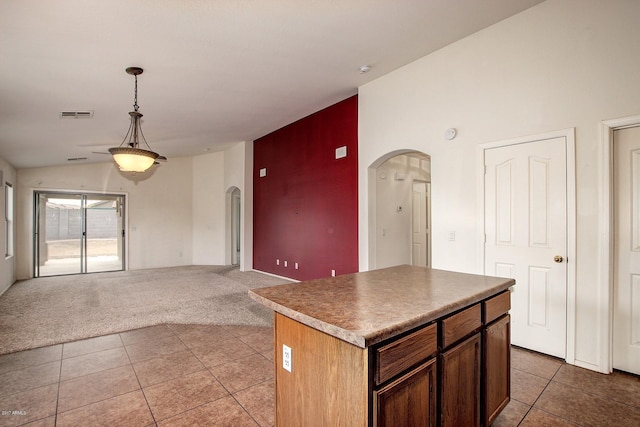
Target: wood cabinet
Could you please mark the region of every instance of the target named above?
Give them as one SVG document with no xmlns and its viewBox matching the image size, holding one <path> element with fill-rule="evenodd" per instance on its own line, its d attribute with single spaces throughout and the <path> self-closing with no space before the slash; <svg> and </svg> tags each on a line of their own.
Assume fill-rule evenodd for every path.
<svg viewBox="0 0 640 427">
<path fill-rule="evenodd" d="M 479 426 L 481 421 L 481 340 L 480 333 L 482 325 L 482 304 L 477 303 L 439 321 L 441 332 L 441 337 L 439 361 L 439 395 L 440 403 L 439 426 Z"/>
<path fill-rule="evenodd" d="M 434 358 L 378 390 L 373 392 L 374 408 L 374 426 L 377 427 L 436 426 L 436 358 Z"/>
<path fill-rule="evenodd" d="M 510 317 L 508 313 L 510 309 L 510 291 L 508 290 L 482 302 L 483 314 L 482 349 L 483 353 L 482 374 L 482 402 L 483 426 L 488 427 L 510 401 L 510 376 L 511 372 L 510 355 Z"/>
</svg>

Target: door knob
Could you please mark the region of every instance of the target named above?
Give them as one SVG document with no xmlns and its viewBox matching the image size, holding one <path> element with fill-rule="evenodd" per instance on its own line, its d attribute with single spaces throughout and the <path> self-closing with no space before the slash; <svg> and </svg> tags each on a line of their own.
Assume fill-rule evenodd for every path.
<svg viewBox="0 0 640 427">
<path fill-rule="evenodd" d="M 554 261 L 557 263 L 561 263 L 565 260 L 564 259 L 562 256 L 558 255 L 555 255 L 557 256 L 554 256 Z"/>
</svg>

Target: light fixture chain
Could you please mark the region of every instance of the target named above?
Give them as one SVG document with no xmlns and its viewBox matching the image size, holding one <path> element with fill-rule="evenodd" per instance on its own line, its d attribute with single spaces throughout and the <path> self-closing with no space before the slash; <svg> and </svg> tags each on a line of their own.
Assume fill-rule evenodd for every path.
<svg viewBox="0 0 640 427">
<path fill-rule="evenodd" d="M 134 75 L 135 82 L 134 85 L 134 103 L 133 108 L 134 106 L 134 111 L 138 112 L 139 107 L 137 103 L 137 75 Z"/>
</svg>

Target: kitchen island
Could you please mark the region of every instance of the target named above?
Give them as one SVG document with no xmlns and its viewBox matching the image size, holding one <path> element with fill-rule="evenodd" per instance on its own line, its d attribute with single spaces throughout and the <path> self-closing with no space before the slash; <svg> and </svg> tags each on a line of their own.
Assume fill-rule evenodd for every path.
<svg viewBox="0 0 640 427">
<path fill-rule="evenodd" d="M 510 288 L 515 280 L 459 273 L 404 265 L 366 272 L 250 290 L 250 297 L 274 310 L 276 426 L 334 426 L 431 425 L 454 426 L 489 425 L 509 401 L 510 364 L 509 333 Z"/>
</svg>

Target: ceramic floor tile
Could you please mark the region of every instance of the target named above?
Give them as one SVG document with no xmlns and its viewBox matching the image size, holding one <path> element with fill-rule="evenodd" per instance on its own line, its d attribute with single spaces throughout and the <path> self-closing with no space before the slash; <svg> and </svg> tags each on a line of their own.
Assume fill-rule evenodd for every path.
<svg viewBox="0 0 640 427">
<path fill-rule="evenodd" d="M 640 426 L 640 408 L 636 408 L 594 395 L 589 392 L 552 381 L 547 387 L 534 406 L 534 408 L 542 410 L 552 415 L 583 425 L 604 427 L 609 426 Z"/>
<path fill-rule="evenodd" d="M 195 356 L 208 368 L 229 362 L 231 360 L 257 353 L 248 345 L 236 338 L 230 338 L 216 344 L 193 348 L 192 351 Z"/>
<path fill-rule="evenodd" d="M 261 355 L 271 361 L 272 365 L 275 361 L 275 355 L 273 349 L 272 351 L 259 353 L 261 354 Z"/>
<path fill-rule="evenodd" d="M 511 398 L 530 406 L 534 404 L 549 382 L 550 381 L 540 377 L 517 369 L 511 369 Z"/>
<path fill-rule="evenodd" d="M 105 400 L 66 412 L 59 413 L 57 419 L 56 427 L 67 427 L 76 426 L 80 427 L 93 426 L 143 426 L 153 425 L 154 420 L 141 390 L 140 390 Z"/>
<path fill-rule="evenodd" d="M 134 363 L 133 366 L 139 381 L 143 388 L 170 380 L 199 371 L 206 369 L 199 360 L 189 351 L 166 355 L 156 358 Z"/>
<path fill-rule="evenodd" d="M 145 395 L 154 417 L 158 421 L 168 418 L 229 395 L 222 385 L 207 371 L 201 371 L 142 389 Z"/>
<path fill-rule="evenodd" d="M 514 427 L 518 426 L 525 416 L 530 409 L 530 406 L 520 402 L 512 399 L 494 421 L 491 426 L 494 427 Z"/>
<path fill-rule="evenodd" d="M 113 334 L 115 335 L 110 335 L 92 338 L 88 339 L 64 344 L 63 354 L 63 358 L 70 358 L 101 351 L 124 346 L 119 334 Z"/>
<path fill-rule="evenodd" d="M 166 325 L 157 325 L 120 333 L 120 337 L 125 345 L 129 345 L 151 340 L 156 340 L 174 335 L 176 334 Z"/>
<path fill-rule="evenodd" d="M 219 327 L 210 327 L 208 328 L 198 328 L 182 334 L 179 336 L 181 340 L 188 348 L 192 349 L 202 347 L 209 347 L 219 345 L 222 341 L 235 338 L 223 328 Z"/>
<path fill-rule="evenodd" d="M 623 403 L 640 408 L 640 378 L 632 375 L 619 372 L 615 372 L 611 374 L 603 374 L 582 368 L 570 365 L 563 365 L 552 380 L 580 389 L 587 390 L 591 393 Z"/>
<path fill-rule="evenodd" d="M 62 368 L 61 381 L 63 381 L 98 372 L 130 364 L 129 358 L 123 346 L 118 348 L 110 349 L 62 360 Z"/>
<path fill-rule="evenodd" d="M 235 336 L 240 337 L 251 334 L 264 332 L 268 328 L 273 339 L 273 327 L 253 326 L 246 325 L 242 326 L 238 325 L 231 325 L 227 326 L 227 330 Z"/>
<path fill-rule="evenodd" d="M 515 368 L 546 379 L 551 379 L 555 374 L 563 363 L 563 361 L 559 359 L 550 356 L 544 355 L 516 347 L 512 347 L 511 356 L 511 367 Z"/>
<path fill-rule="evenodd" d="M 158 426 L 167 427 L 190 427 L 195 426 L 226 427 L 230 426 L 237 427 L 257 427 L 256 423 L 247 413 L 233 397 L 226 397 L 207 404 L 163 421 L 158 422 Z"/>
<path fill-rule="evenodd" d="M 56 417 L 52 416 L 39 420 L 26 424 L 25 424 L 21 427 L 55 427 L 55 423 Z"/>
<path fill-rule="evenodd" d="M 58 384 L 54 383 L 49 385 L 14 394 L 8 396 L 0 397 L 0 410 L 2 411 L 0 417 L 0 427 L 9 426 L 20 425 L 55 415 L 56 411 L 56 404 L 58 389 Z"/>
<path fill-rule="evenodd" d="M 169 354 L 185 351 L 187 348 L 177 336 L 171 336 L 151 341 L 146 341 L 126 346 L 126 350 L 132 363 L 150 359 Z"/>
<path fill-rule="evenodd" d="M 169 327 L 174 333 L 180 336 L 194 332 L 194 331 L 205 332 L 215 335 L 228 335 L 227 327 L 222 325 L 213 325 L 177 324 L 170 324 Z"/>
<path fill-rule="evenodd" d="M 63 412 L 103 400 L 134 391 L 140 388 L 138 381 L 131 365 L 126 365 L 121 367 L 115 368 L 61 382 L 60 385 L 58 403 L 58 411 Z"/>
<path fill-rule="evenodd" d="M 61 361 L 56 361 L 34 366 L 28 367 L 13 371 L 8 372 L 0 376 L 0 396 L 5 396 L 19 392 L 41 387 L 58 382 L 60 377 L 60 369 Z"/>
<path fill-rule="evenodd" d="M 235 398 L 261 427 L 272 427 L 275 423 L 274 419 L 275 413 L 275 386 L 273 381 L 269 381 L 248 388 L 234 394 Z"/>
<path fill-rule="evenodd" d="M 0 375 L 11 371 L 33 366 L 39 365 L 55 361 L 60 360 L 62 356 L 62 345 L 55 345 L 53 346 L 45 347 L 8 354 L 2 355 L 0 357 Z"/>
<path fill-rule="evenodd" d="M 273 374 L 274 368 L 273 363 L 259 354 L 254 354 L 220 365 L 210 368 L 210 370 L 226 389 L 233 393 L 263 382 L 273 380 L 274 376 Z"/>
<path fill-rule="evenodd" d="M 579 425 L 572 422 L 555 416 L 542 411 L 536 409 L 532 409 L 527 415 L 523 421 L 520 425 L 522 427 L 575 427 Z"/>
<path fill-rule="evenodd" d="M 272 352 L 274 348 L 274 336 L 272 328 L 263 328 L 263 329 L 249 334 L 240 336 L 239 339 L 247 344 L 260 353 L 267 352 L 265 353 Z"/>
</svg>

